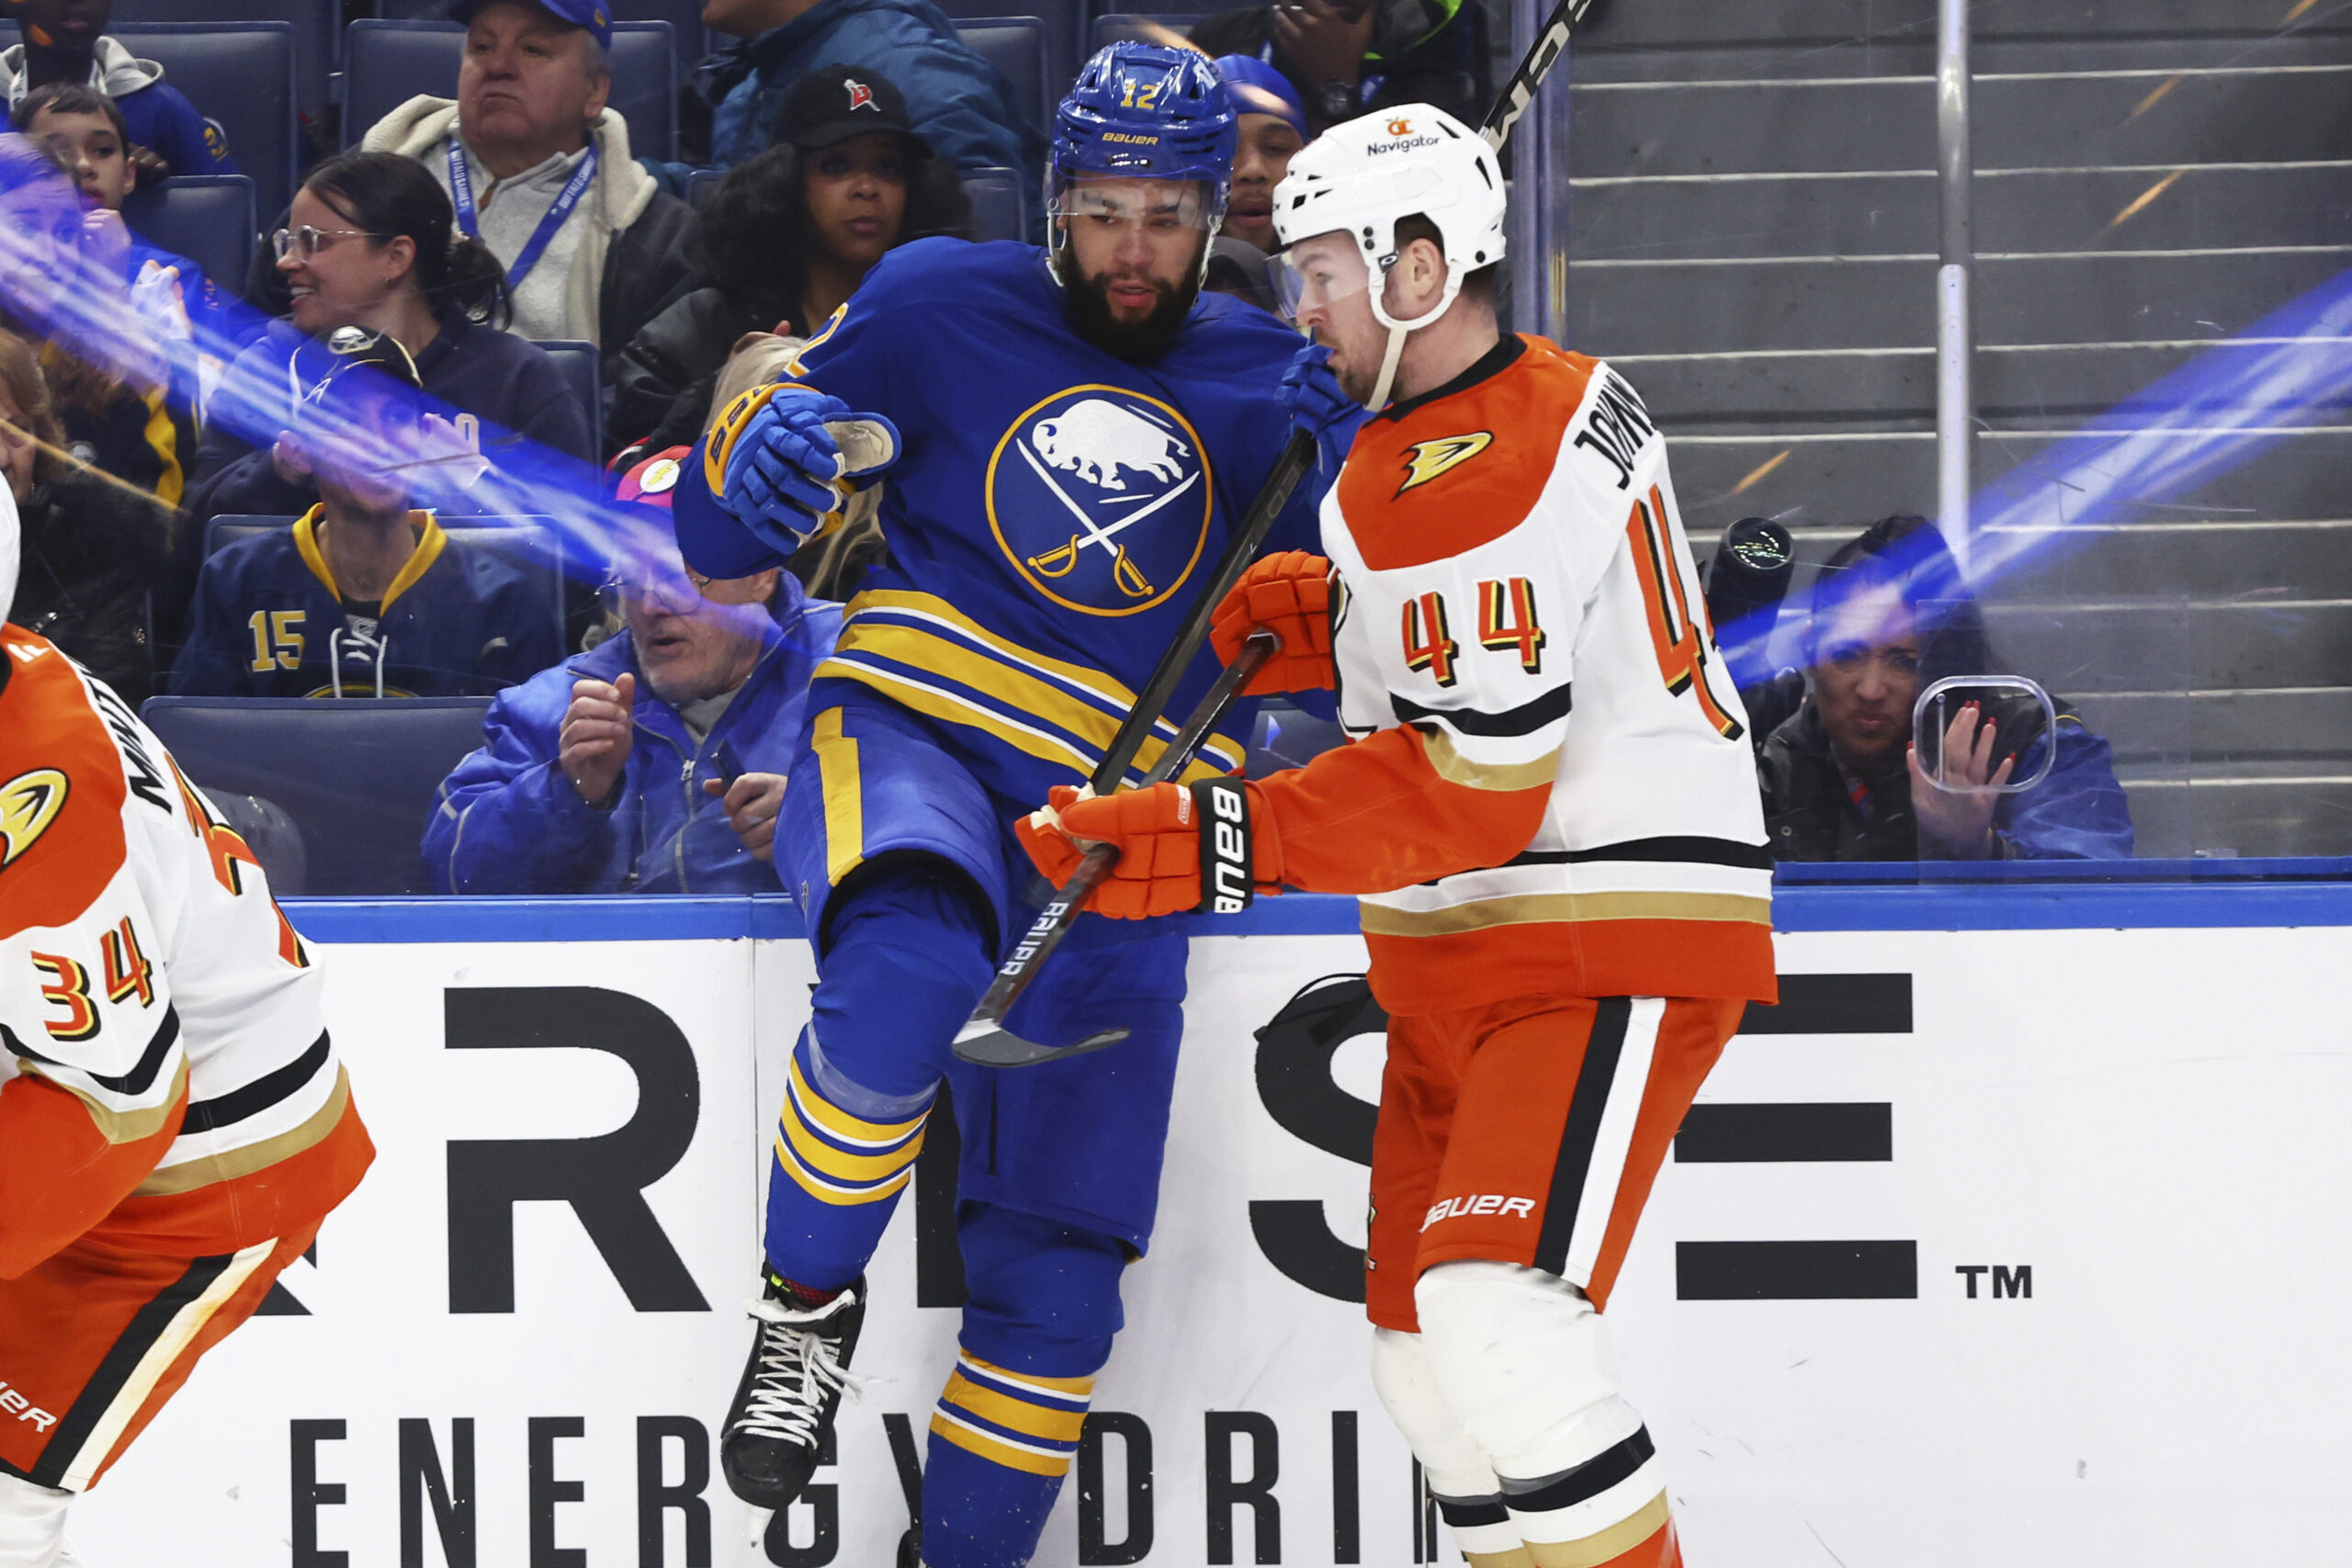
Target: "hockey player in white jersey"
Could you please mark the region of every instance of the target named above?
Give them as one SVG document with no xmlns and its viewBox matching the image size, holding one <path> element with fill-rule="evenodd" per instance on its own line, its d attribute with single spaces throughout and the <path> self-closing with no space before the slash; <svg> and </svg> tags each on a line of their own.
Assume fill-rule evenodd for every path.
<svg viewBox="0 0 2352 1568">
<path fill-rule="evenodd" d="M 257 863 L 120 698 L 44 639 L 12 626 L 0 629 L 0 1568 L 60 1568 L 80 1562 L 64 1543 L 64 1517 L 74 1495 L 93 1486 L 181 1384 L 200 1355 L 253 1314 L 283 1268 L 310 1246 L 322 1220 L 356 1184 L 374 1153 L 322 1020 L 318 979 L 303 944 L 274 904 Z M 19 529 L 13 500 L 0 487 L 0 621 L 16 590 Z M 153 1562 L 171 1562 L 179 1537 L 171 1520 L 154 1521 Z"/>
<path fill-rule="evenodd" d="M 1220 609 L 1215 640 L 1227 660 L 1258 625 L 1280 634 L 1282 687 L 1338 685 L 1351 744 L 1259 783 L 1223 779 L 1080 800 L 1065 789 L 1023 834 L 1040 867 L 1059 882 L 1090 840 L 1121 847 L 1109 908 L 1152 914 L 1197 908 L 1207 886 L 1222 910 L 1283 886 L 1360 895 L 1373 990 L 1392 1017 L 1373 1166 L 1367 1286 L 1377 1384 L 1471 1562 L 1484 1568 L 1674 1568 L 1681 1562 L 1659 1462 L 1643 1420 L 1620 1393 L 1599 1318 L 1672 1135 L 1748 1001 L 1775 999 L 1769 859 L 1742 708 L 1714 651 L 1657 428 L 1627 382 L 1605 364 L 1497 327 L 1492 286 L 1504 249 L 1503 182 L 1487 143 L 1441 110 L 1415 105 L 1337 126 L 1295 157 L 1274 201 L 1294 318 L 1332 348 L 1327 370 L 1289 381 L 1294 415 L 1329 429 L 1348 455 L 1320 513 L 1325 558 L 1294 553 L 1259 562 Z"/>
</svg>

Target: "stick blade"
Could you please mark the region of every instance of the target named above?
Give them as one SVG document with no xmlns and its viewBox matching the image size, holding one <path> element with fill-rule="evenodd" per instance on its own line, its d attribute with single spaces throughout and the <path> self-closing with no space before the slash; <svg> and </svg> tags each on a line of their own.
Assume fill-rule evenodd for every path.
<svg viewBox="0 0 2352 1568">
<path fill-rule="evenodd" d="M 1098 1051 L 1125 1040 L 1130 1032 L 1122 1026 L 1104 1030 L 1065 1047 L 1046 1046 L 1023 1039 L 999 1024 L 976 1020 L 960 1031 L 952 1046 L 956 1057 L 968 1064 L 1002 1068 L 1023 1067 Z"/>
</svg>

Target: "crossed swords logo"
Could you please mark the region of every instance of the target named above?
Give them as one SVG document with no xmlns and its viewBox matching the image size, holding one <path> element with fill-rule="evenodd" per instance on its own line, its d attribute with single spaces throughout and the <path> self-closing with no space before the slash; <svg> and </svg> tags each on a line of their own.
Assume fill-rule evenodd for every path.
<svg viewBox="0 0 2352 1568">
<path fill-rule="evenodd" d="M 1081 531 L 1071 536 L 1066 545 L 1027 558 L 1027 564 L 1044 577 L 1058 579 L 1068 575 L 1077 565 L 1082 547 L 1098 546 L 1113 557 L 1113 580 L 1123 594 L 1135 599 L 1153 598 L 1159 592 L 1136 565 L 1125 546 L 1115 542 L 1114 536 L 1155 513 L 1190 491 L 1201 479 L 1198 470 L 1189 475 L 1180 484 L 1105 527 L 1101 525 L 1068 493 L 1024 441 L 1013 444 L 1036 476 L 1070 513 Z"/>
</svg>

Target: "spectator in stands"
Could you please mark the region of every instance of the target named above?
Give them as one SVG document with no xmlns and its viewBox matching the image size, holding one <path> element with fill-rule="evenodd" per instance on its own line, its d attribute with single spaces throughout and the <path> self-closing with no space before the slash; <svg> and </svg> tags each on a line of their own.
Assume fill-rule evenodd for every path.
<svg viewBox="0 0 2352 1568">
<path fill-rule="evenodd" d="M 1777 859 L 1802 861 L 1867 861 L 2120 858 L 2133 852 L 2128 803 L 2112 770 L 2109 745 L 2061 705 L 2054 735 L 2047 732 L 2038 704 L 1966 704 L 1943 736 L 1944 778 L 1969 789 L 1946 789 L 1928 781 L 1912 743 L 1913 707 L 1918 693 L 1942 676 L 1999 674 L 1978 607 L 1932 525 L 1917 516 L 1885 518 L 1833 554 L 1815 586 L 1806 637 L 1808 693 L 1803 706 L 1763 742 L 1758 761 L 1770 846 Z M 2048 760 L 2048 776 L 2020 794 L 1973 792 L 2039 773 Z"/>
<path fill-rule="evenodd" d="M 742 40 L 713 56 L 696 72 L 695 89 L 711 111 L 709 164 L 723 169 L 743 163 L 778 140 L 778 107 L 800 78 L 823 62 L 874 72 L 894 82 L 906 96 L 914 130 L 937 153 L 961 171 L 991 166 L 1015 169 L 1024 190 L 1039 190 L 1045 149 L 1043 131 L 1029 123 L 1001 73 L 965 45 L 948 18 L 926 0 L 705 0 L 702 17 L 707 27 Z M 672 166 L 667 177 L 683 180 L 684 166 Z"/>
<path fill-rule="evenodd" d="M 650 321 L 695 285 L 688 251 L 695 218 L 684 202 L 662 191 L 631 155 L 627 121 L 608 106 L 612 24 L 604 0 L 469 0 L 453 10 L 468 27 L 455 99 L 413 96 L 367 131 L 361 148 L 417 159 L 450 196 L 463 231 L 480 238 L 506 267 L 514 333 L 528 339 L 582 341 L 598 345 L 608 389 L 621 352 Z"/>
<path fill-rule="evenodd" d="M 703 285 L 664 311 L 628 346 L 616 380 L 609 429 L 618 443 L 650 435 L 655 447 L 692 443 L 701 435 L 715 377 L 746 333 L 804 338 L 831 318 L 883 254 L 911 238 L 967 232 L 969 208 L 952 168 L 912 130 L 903 96 L 881 74 L 822 67 L 802 78 L 783 105 L 778 144 L 732 170 L 706 208 L 695 243 L 695 265 Z"/>
<path fill-rule="evenodd" d="M 184 408 L 198 400 L 195 372 L 198 343 L 206 353 L 223 355 L 241 339 L 254 335 L 243 322 L 252 313 L 243 310 L 193 261 L 141 241 L 133 234 L 126 255 L 127 277 L 133 307 L 175 362 L 174 399 Z M 59 83 L 38 88 L 17 104 L 10 117 L 16 129 L 44 143 L 64 165 L 88 204 L 117 213 L 141 179 L 163 177 L 138 160 L 119 107 L 105 94 L 77 84 Z"/>
<path fill-rule="evenodd" d="M 70 83 L 100 90 L 119 104 L 130 141 L 159 155 L 171 175 L 232 175 L 238 172 L 219 125 L 200 115 L 182 93 L 164 82 L 164 69 L 154 62 L 138 59 L 120 41 L 102 35 L 111 17 L 112 0 L 0 0 L 7 14 L 21 24 L 24 41 L 0 53 L 0 79 L 11 108 L 31 91 L 53 83 Z"/>
<path fill-rule="evenodd" d="M 1269 63 L 1251 56 L 1231 55 L 1214 62 L 1238 111 L 1238 138 L 1227 212 L 1214 243 L 1205 288 L 1248 299 L 1271 312 L 1278 309 L 1276 291 L 1267 274 L 1266 257 L 1278 243 L 1272 220 L 1272 190 L 1286 174 L 1290 159 L 1307 141 L 1306 112 L 1289 80 Z"/>
<path fill-rule="evenodd" d="M 1191 41 L 1213 56 L 1241 55 L 1269 61 L 1292 85 L 1304 107 L 1310 137 L 1363 113 L 1411 103 L 1429 103 L 1476 127 L 1488 107 L 1488 49 L 1485 13 L 1478 0 L 1277 0 L 1275 4 L 1247 6 L 1209 17 L 1192 28 Z"/>
<path fill-rule="evenodd" d="M 188 509 L 198 521 L 220 514 L 284 515 L 301 512 L 320 497 L 288 439 L 290 383 L 316 381 L 330 358 L 321 341 L 345 326 L 391 336 L 415 359 L 426 393 L 483 422 L 484 454 L 494 459 L 518 437 L 560 455 L 594 461 L 587 415 L 554 362 L 537 346 L 500 330 L 508 306 L 503 269 L 484 244 L 455 231 L 452 204 L 432 175 L 413 159 L 384 152 L 353 152 L 328 161 L 308 177 L 290 208 L 289 225 L 273 235 L 277 268 L 291 289 L 289 317 L 233 361 L 208 408 L 209 422 L 198 457 Z"/>
<path fill-rule="evenodd" d="M 9 618 L 52 641 L 134 705 L 153 693 L 154 665 L 147 622 L 149 582 L 164 553 L 169 513 L 151 496 L 74 468 L 63 452 L 58 422 L 32 345 L 14 334 L 0 332 L 0 467 L 22 522 L 20 578 Z"/>
<path fill-rule="evenodd" d="M 119 216 L 100 207 L 88 209 L 54 151 L 20 134 L 0 134 L 0 327 L 40 345 L 41 366 L 66 447 L 74 461 L 153 493 L 168 505 L 178 505 L 184 490 L 183 465 L 193 442 L 189 425 L 175 414 L 168 396 L 172 364 L 157 336 L 143 321 L 125 281 L 132 241 Z"/>
<path fill-rule="evenodd" d="M 678 558 L 664 522 L 630 549 L 615 587 L 620 628 L 594 649 L 495 698 L 484 723 L 485 745 L 460 762 L 445 783 L 424 834 L 424 853 L 436 891 L 463 893 L 778 892 L 772 843 L 808 679 L 839 632 L 839 605 L 804 599 L 792 579 L 773 569 L 729 583 L 697 583 Z M 663 502 L 689 450 L 682 446 L 644 460 L 623 481 L 623 496 Z"/>
<path fill-rule="evenodd" d="M 437 451 L 463 462 L 471 455 L 453 428 L 423 407 L 419 369 L 397 336 L 354 330 L 337 334 L 331 368 L 302 397 L 278 450 L 315 481 L 322 498 L 294 525 L 229 544 L 203 563 L 187 633 L 170 681 L 174 694 L 240 696 L 386 697 L 485 694 L 513 684 L 562 656 L 554 605 L 499 556 L 450 540 L 429 513 L 409 508 L 413 474 Z"/>
</svg>

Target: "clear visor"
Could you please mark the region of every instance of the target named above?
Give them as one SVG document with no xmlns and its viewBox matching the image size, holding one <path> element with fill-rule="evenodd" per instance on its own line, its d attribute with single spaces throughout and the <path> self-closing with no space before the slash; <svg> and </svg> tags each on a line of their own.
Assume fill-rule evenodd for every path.
<svg viewBox="0 0 2352 1568">
<path fill-rule="evenodd" d="M 1057 182 L 1048 203 L 1048 215 L 1057 230 L 1173 234 L 1211 230 L 1218 220 L 1208 186 L 1198 181 L 1158 179 L 1084 177 Z"/>
<path fill-rule="evenodd" d="M 1360 249 L 1347 233 L 1336 231 L 1298 242 L 1270 258 L 1269 272 L 1284 316 L 1296 325 L 1306 317 L 1327 311 L 1341 299 L 1367 291 L 1371 273 Z"/>
</svg>

